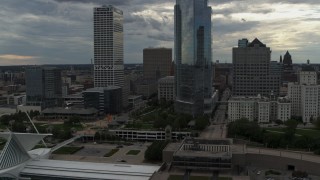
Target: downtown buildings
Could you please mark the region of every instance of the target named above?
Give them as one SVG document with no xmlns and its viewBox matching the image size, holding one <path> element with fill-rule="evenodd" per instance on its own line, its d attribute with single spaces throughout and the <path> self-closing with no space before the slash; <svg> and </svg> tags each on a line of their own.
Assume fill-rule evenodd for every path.
<svg viewBox="0 0 320 180">
<path fill-rule="evenodd" d="M 291 99 L 292 103 L 292 115 L 294 116 L 298 116 L 302 117 L 303 122 L 308 123 L 313 122 L 311 121 L 316 120 L 316 118 L 320 116 L 320 86 L 317 81 L 318 81 L 317 73 L 313 67 L 312 68 L 309 64 L 305 66 L 304 66 L 300 72 L 299 71 L 299 75 L 298 82 L 292 83 L 288 83 L 288 97 Z"/>
<path fill-rule="evenodd" d="M 282 64 L 275 61 L 271 61 L 271 49 L 261 42 L 257 38 L 250 42 L 246 39 L 239 40 L 238 47 L 233 48 L 233 87 L 232 91 L 233 95 L 238 96 L 256 96 L 259 94 L 262 96 L 269 96 L 273 94 L 277 96 L 279 95 L 282 77 Z"/>
<path fill-rule="evenodd" d="M 178 113 L 184 113 L 193 115 L 193 116 L 197 115 L 210 114 L 212 111 L 213 103 L 212 72 L 211 49 L 211 7 L 208 6 L 207 0 L 177 0 L 174 10 L 175 18 L 175 40 L 174 44 L 175 50 L 174 54 L 175 66 L 175 84 L 176 90 L 175 111 Z"/>
<path fill-rule="evenodd" d="M 146 48 L 144 49 L 143 50 L 143 73 L 144 79 L 153 80 L 157 80 L 166 76 L 170 76 L 172 63 L 172 49 L 170 48 Z"/>
<path fill-rule="evenodd" d="M 34 66 L 36 67 L 31 67 L 26 70 L 26 106 L 38 106 L 41 110 L 46 108 L 53 107 L 60 105 L 60 101 L 62 97 L 62 89 L 61 70 L 51 67 L 46 67 Z"/>
<path fill-rule="evenodd" d="M 126 85 L 124 79 L 123 51 L 123 12 L 120 10 L 110 5 L 106 6 L 98 7 L 94 8 L 94 19 L 93 17 L 94 25 L 94 86 L 99 87 L 118 86 L 122 88 L 122 107 L 126 107 L 128 104 L 128 95 L 129 93 Z"/>
</svg>

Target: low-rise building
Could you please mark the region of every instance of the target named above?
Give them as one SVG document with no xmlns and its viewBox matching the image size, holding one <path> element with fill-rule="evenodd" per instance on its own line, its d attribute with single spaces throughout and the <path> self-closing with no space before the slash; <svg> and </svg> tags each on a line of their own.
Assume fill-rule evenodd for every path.
<svg viewBox="0 0 320 180">
<path fill-rule="evenodd" d="M 228 102 L 228 118 L 231 122 L 243 118 L 247 118 L 250 122 L 255 120 L 260 123 L 267 123 L 271 121 L 277 120 L 286 121 L 291 118 L 291 104 L 288 98 L 268 99 L 270 98 L 258 96 L 251 96 L 247 97 L 241 96 L 235 96 L 231 98 Z"/>
<path fill-rule="evenodd" d="M 169 76 L 162 78 L 158 80 L 158 100 L 163 99 L 165 99 L 167 101 L 171 101 L 175 100 L 175 89 L 174 80 L 174 76 Z"/>
<path fill-rule="evenodd" d="M 83 109 L 85 108 L 68 108 L 56 107 L 54 108 L 48 108 L 42 111 L 41 114 L 42 118 L 49 119 L 57 119 L 66 120 L 74 116 L 81 118 L 83 120 L 95 120 L 98 116 L 98 110 L 97 110 L 93 108 Z"/>
<path fill-rule="evenodd" d="M 211 140 L 203 139 L 198 139 L 186 138 L 180 143 L 173 143 L 168 145 L 163 151 L 163 161 L 171 164 L 172 167 L 181 169 L 204 170 L 227 170 L 232 168 L 232 152 L 231 147 L 232 143 L 232 139 L 209 139 Z"/>
<path fill-rule="evenodd" d="M 129 107 L 135 108 L 139 108 L 139 107 L 143 106 L 144 103 L 143 102 L 142 95 L 131 95 L 129 96 L 128 97 L 128 101 Z"/>
<path fill-rule="evenodd" d="M 157 131 L 149 130 L 140 130 L 122 129 L 119 129 L 115 130 L 109 130 L 109 132 L 123 139 L 135 141 L 146 141 L 165 140 L 180 140 L 186 137 L 190 137 L 191 133 L 192 132 L 173 132 L 170 130 Z"/>
<path fill-rule="evenodd" d="M 87 90 L 83 92 L 84 107 L 87 108 L 94 108 L 98 110 L 100 114 L 116 114 L 121 113 L 122 107 L 122 90 L 120 87 L 116 86 L 110 86 L 106 87 L 99 87 L 88 89 Z"/>
</svg>

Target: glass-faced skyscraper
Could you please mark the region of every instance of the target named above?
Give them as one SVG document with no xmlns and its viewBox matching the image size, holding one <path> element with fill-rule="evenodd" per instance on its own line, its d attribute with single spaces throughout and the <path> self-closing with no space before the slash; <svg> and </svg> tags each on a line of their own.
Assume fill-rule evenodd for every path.
<svg viewBox="0 0 320 180">
<path fill-rule="evenodd" d="M 94 86 L 97 87 L 118 86 L 122 88 L 122 92 L 123 106 L 127 106 L 127 98 L 128 92 L 125 87 L 124 82 L 124 76 L 123 53 L 123 12 L 120 10 L 110 5 L 106 6 L 94 7 L 94 57 Z"/>
<path fill-rule="evenodd" d="M 196 115 L 208 114 L 212 112 L 212 96 L 213 92 L 212 85 L 212 72 L 211 49 L 211 8 L 207 4 L 207 0 L 176 0 L 175 11 L 175 74 L 176 92 L 175 111 L 179 113 L 184 113 Z"/>
</svg>

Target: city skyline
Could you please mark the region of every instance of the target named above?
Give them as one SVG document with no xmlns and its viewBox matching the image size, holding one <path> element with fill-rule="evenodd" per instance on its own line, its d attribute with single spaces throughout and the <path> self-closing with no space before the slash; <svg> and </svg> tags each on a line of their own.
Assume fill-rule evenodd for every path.
<svg viewBox="0 0 320 180">
<path fill-rule="evenodd" d="M 170 0 L 152 1 L 137 0 L 131 1 L 126 0 L 120 1 L 80 0 L 36 0 L 26 3 L 20 0 L 5 0 L 0 10 L 1 17 L 0 21 L 2 25 L 0 29 L 0 65 L 67 64 L 88 64 L 93 56 L 92 8 L 104 4 L 110 4 L 123 10 L 124 14 L 124 63 L 142 63 L 142 49 L 149 47 L 160 47 L 173 48 L 173 10 L 175 2 Z M 252 40 L 256 37 L 267 44 L 272 50 L 272 60 L 279 60 L 279 55 L 284 55 L 287 49 L 291 53 L 294 63 L 303 63 L 309 58 L 313 64 L 317 62 L 319 42 L 316 41 L 320 37 L 319 28 L 320 2 L 310 0 L 302 2 L 295 0 L 280 1 L 268 0 L 261 4 L 257 0 L 251 1 L 214 1 L 210 0 L 208 5 L 213 7 L 212 22 L 212 61 L 231 62 L 232 58 L 232 47 L 236 47 L 238 39 L 245 38 Z"/>
</svg>

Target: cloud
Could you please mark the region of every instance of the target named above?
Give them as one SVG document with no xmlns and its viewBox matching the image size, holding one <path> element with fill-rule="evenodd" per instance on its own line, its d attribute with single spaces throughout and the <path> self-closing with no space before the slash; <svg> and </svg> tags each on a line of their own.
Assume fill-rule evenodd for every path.
<svg viewBox="0 0 320 180">
<path fill-rule="evenodd" d="M 23 63 L 29 62 L 42 64 L 81 63 L 89 63 L 93 55 L 93 7 L 99 6 L 103 4 L 111 4 L 124 11 L 124 55 L 126 63 L 142 62 L 142 49 L 148 47 L 155 47 L 159 46 L 172 48 L 174 36 L 174 18 L 173 9 L 175 0 L 33 0 L 27 3 L 23 0 L 2 0 L 0 10 L 0 55 L 27 55 L 39 58 L 18 60 Z M 232 56 L 232 47 L 237 45 L 237 40 L 246 37 L 251 40 L 257 37 L 272 48 L 273 59 L 277 59 L 288 48 L 297 62 L 307 59 L 315 59 L 320 55 L 317 50 L 319 43 L 315 40 L 320 39 L 320 20 L 320 0 L 267 0 L 263 1 L 259 0 L 208 0 L 213 9 L 212 14 L 212 40 L 213 58 L 231 62 Z M 19 62 L 17 59 L 5 62 Z M 3 58 L 0 65 L 4 64 Z"/>
<path fill-rule="evenodd" d="M 115 6 L 119 6 L 130 5 L 130 0 L 107 0 L 109 1 L 103 0 L 54 0 L 54 1 L 62 3 L 90 3 L 100 5 L 106 5 L 111 4 Z"/>
<path fill-rule="evenodd" d="M 0 54 L 0 59 L 1 65 L 27 65 L 40 63 L 38 61 L 38 59 L 41 57 L 33 56 L 22 55 L 10 54 Z"/>
<path fill-rule="evenodd" d="M 32 56 L 24 56 L 20 55 L 8 54 L 2 54 L 1 56 L 0 54 L 0 59 L 3 60 L 23 60 L 36 59 L 40 57 Z"/>
</svg>

